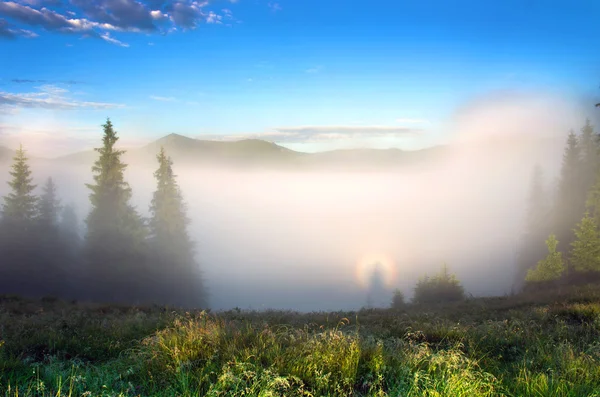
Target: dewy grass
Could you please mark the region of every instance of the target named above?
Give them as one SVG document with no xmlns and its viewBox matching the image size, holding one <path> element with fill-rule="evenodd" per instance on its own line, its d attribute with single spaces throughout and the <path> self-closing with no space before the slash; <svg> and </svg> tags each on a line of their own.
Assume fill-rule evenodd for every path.
<svg viewBox="0 0 600 397">
<path fill-rule="evenodd" d="M 238 310 L 214 314 L 205 312 L 187 313 L 158 307 L 144 308 L 80 305 L 55 301 L 1 300 L 0 308 L 0 395 L 9 396 L 377 396 L 600 396 L 600 294 L 596 286 L 551 294 L 473 299 L 455 304 L 408 306 L 401 310 L 364 310 L 354 313 L 243 312 Z"/>
</svg>

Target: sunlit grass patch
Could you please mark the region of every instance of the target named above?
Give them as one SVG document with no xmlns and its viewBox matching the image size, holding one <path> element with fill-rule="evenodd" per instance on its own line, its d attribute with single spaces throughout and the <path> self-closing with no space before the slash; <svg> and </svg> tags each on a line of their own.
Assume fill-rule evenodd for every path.
<svg viewBox="0 0 600 397">
<path fill-rule="evenodd" d="M 0 307 L 0 389 L 5 396 L 355 396 L 597 396 L 600 389 L 600 328 L 598 320 L 600 296 L 590 289 L 589 294 L 555 295 L 547 297 L 522 296 L 464 301 L 456 304 L 409 307 L 400 310 L 369 310 L 333 313 L 247 312 L 236 310 L 223 313 L 195 312 L 186 313 L 157 307 L 149 308 L 74 305 L 61 302 L 37 302 L 10 300 Z"/>
</svg>

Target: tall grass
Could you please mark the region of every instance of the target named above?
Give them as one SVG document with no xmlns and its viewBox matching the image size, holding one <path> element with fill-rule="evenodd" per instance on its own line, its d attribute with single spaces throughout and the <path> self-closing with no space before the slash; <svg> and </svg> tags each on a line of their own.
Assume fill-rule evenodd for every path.
<svg viewBox="0 0 600 397">
<path fill-rule="evenodd" d="M 89 306 L 60 302 L 3 299 L 0 304 L 0 389 L 5 396 L 397 396 L 600 396 L 600 293 L 594 286 L 551 294 L 475 299 L 459 303 L 431 306 L 409 306 L 401 310 L 364 310 L 357 313 L 229 312 L 215 314 L 204 312 L 187 313 L 163 308 L 133 308 L 110 306 Z"/>
</svg>

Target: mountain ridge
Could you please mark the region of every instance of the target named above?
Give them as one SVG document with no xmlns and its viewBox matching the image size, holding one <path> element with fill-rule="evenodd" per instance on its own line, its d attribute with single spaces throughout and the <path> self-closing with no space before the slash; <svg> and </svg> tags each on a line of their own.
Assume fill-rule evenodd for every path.
<svg viewBox="0 0 600 397">
<path fill-rule="evenodd" d="M 200 166 L 266 167 L 286 168 L 343 167 L 373 167 L 399 165 L 427 158 L 429 153 L 438 153 L 446 146 L 434 146 L 418 150 L 405 150 L 397 148 L 378 149 L 368 148 L 342 149 L 311 153 L 296 151 L 266 140 L 256 139 L 242 139 L 233 141 L 207 140 L 192 138 L 175 133 L 171 133 L 140 147 L 125 149 L 124 161 L 129 164 L 142 165 L 153 164 L 160 147 L 164 147 L 168 154 L 177 165 Z M 93 149 L 73 153 L 46 160 L 52 162 L 79 165 L 91 165 L 98 155 Z M 2 152 L 0 148 L 0 159 L 2 159 Z"/>
</svg>

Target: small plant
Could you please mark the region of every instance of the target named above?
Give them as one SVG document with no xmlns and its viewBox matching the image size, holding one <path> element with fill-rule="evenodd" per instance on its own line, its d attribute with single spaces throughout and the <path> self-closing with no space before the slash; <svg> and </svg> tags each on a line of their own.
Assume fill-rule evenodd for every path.
<svg viewBox="0 0 600 397">
<path fill-rule="evenodd" d="M 436 275 L 432 277 L 426 276 L 419 280 L 415 288 L 415 293 L 413 299 L 413 303 L 435 303 L 442 302 L 459 301 L 464 299 L 464 289 L 457 279 L 455 275 L 449 273 L 448 267 L 445 263 L 440 272 Z"/>
</svg>

